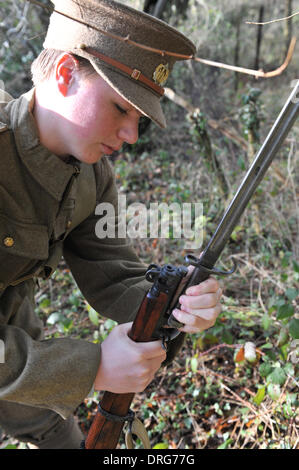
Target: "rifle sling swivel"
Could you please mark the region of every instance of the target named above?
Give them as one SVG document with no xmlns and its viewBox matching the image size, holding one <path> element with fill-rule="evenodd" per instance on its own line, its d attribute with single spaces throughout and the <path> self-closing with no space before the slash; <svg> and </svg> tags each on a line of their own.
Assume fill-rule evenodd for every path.
<svg viewBox="0 0 299 470">
<path fill-rule="evenodd" d="M 129 427 L 125 435 L 125 442 L 128 449 L 133 449 L 133 439 L 132 434 L 136 435 L 141 441 L 145 449 L 151 449 L 150 443 L 147 432 L 143 424 L 139 419 L 135 417 L 135 413 L 131 410 L 129 410 L 128 414 L 124 416 L 115 415 L 105 410 L 98 403 L 98 411 L 107 419 L 114 422 L 122 422 L 129 421 Z"/>
</svg>

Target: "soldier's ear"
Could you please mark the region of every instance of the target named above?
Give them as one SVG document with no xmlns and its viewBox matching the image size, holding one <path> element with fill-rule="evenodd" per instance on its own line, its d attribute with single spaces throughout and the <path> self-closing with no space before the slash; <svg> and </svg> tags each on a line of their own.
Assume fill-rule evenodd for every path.
<svg viewBox="0 0 299 470">
<path fill-rule="evenodd" d="M 63 53 L 59 58 L 56 63 L 55 77 L 58 89 L 60 93 L 64 96 L 66 96 L 75 78 L 75 74 L 78 69 L 78 62 L 76 58 L 72 55 L 68 53 Z"/>
</svg>

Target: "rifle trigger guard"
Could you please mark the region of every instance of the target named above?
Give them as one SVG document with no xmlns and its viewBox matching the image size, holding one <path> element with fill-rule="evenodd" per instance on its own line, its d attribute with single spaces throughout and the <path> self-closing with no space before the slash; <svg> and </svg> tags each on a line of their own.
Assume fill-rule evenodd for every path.
<svg viewBox="0 0 299 470">
<path fill-rule="evenodd" d="M 185 261 L 189 264 L 198 268 L 202 271 L 211 274 L 226 276 L 231 274 L 234 273 L 237 267 L 235 260 L 232 261 L 234 265 L 232 269 L 228 271 L 224 271 L 217 268 L 209 268 L 201 264 L 199 259 L 193 255 L 188 255 L 185 257 Z"/>
</svg>

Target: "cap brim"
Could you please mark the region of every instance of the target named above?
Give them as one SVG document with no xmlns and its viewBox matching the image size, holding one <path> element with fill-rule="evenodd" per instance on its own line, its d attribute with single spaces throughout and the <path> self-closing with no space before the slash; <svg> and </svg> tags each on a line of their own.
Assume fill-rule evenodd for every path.
<svg viewBox="0 0 299 470">
<path fill-rule="evenodd" d="M 97 72 L 111 87 L 140 112 L 155 122 L 159 127 L 164 128 L 167 126 L 165 116 L 164 116 L 160 102 L 160 98 L 140 83 L 137 84 L 134 80 L 104 65 L 103 63 L 89 57 L 91 63 Z"/>
</svg>

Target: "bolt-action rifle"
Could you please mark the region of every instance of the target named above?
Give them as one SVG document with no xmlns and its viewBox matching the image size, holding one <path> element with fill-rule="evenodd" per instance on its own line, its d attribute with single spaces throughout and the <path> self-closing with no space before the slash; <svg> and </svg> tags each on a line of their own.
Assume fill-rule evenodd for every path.
<svg viewBox="0 0 299 470">
<path fill-rule="evenodd" d="M 175 319 L 171 312 L 179 305 L 178 298 L 190 286 L 199 284 L 205 280 L 212 274 L 226 275 L 234 272 L 234 268 L 230 271 L 224 272 L 214 267 L 233 231 L 256 189 L 285 139 L 299 114 L 299 79 L 293 90 L 250 167 L 234 197 L 225 212 L 207 246 L 199 258 L 189 254 L 185 259 L 188 264 L 195 267 L 192 273 L 185 283 L 181 282 L 188 272 L 185 266 L 178 267 L 168 264 L 161 267 L 153 264 L 147 269 L 146 278 L 154 284 L 142 301 L 128 336 L 133 340 L 137 342 L 146 342 L 162 338 L 164 345 L 181 334 L 178 330 L 183 325 Z M 135 393 L 117 394 L 105 391 L 99 404 L 97 412 L 83 446 L 86 449 L 112 449 L 116 448 L 124 423 L 128 420 L 132 428 L 133 412 L 129 409 Z M 149 447 L 149 443 L 142 439 L 145 447 Z M 131 432 L 138 434 L 134 426 Z"/>
</svg>

